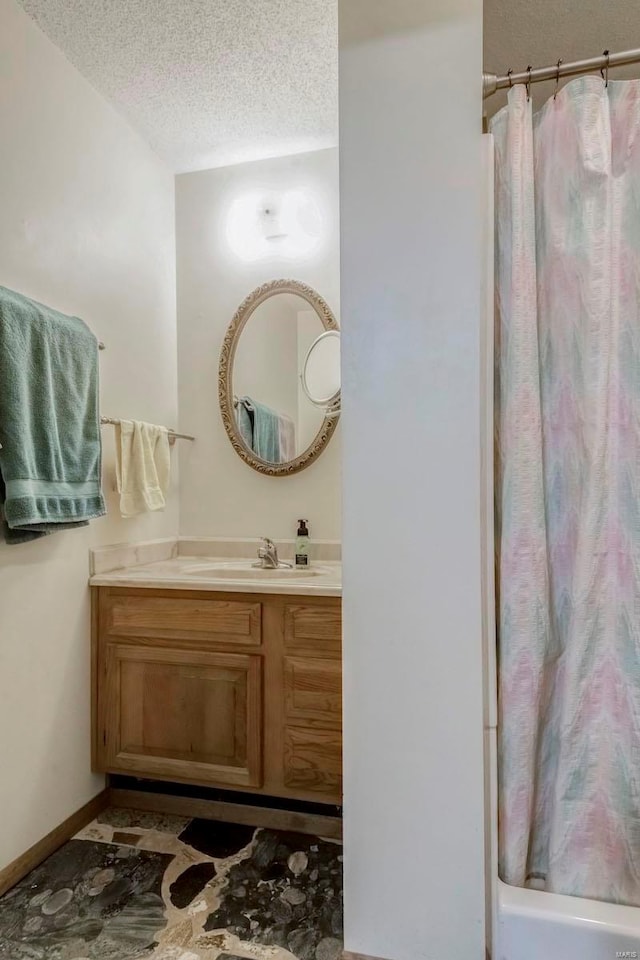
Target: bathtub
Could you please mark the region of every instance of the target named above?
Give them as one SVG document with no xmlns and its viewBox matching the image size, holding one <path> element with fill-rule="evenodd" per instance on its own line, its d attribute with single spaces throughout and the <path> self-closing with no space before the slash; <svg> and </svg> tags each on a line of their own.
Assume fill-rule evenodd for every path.
<svg viewBox="0 0 640 960">
<path fill-rule="evenodd" d="M 496 898 L 493 960 L 613 960 L 617 958 L 640 959 L 640 907 L 623 906 L 509 886 L 498 879 L 494 889 Z"/>
</svg>

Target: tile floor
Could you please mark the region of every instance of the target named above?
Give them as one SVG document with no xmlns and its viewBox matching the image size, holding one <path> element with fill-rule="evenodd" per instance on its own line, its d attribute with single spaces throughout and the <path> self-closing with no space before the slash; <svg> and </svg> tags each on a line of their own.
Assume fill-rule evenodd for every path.
<svg viewBox="0 0 640 960">
<path fill-rule="evenodd" d="M 338 960 L 342 950 L 342 848 L 338 843 L 306 835 L 207 821 L 113 809 L 106 811 L 0 899 L 0 960 L 236 960 Z"/>
</svg>

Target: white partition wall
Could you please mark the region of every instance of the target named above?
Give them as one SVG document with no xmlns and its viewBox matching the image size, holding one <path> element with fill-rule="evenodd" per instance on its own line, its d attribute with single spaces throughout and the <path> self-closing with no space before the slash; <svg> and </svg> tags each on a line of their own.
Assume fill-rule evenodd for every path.
<svg viewBox="0 0 640 960">
<path fill-rule="evenodd" d="M 343 358 L 345 822 L 345 949 L 393 960 L 480 960 L 485 956 L 482 641 L 480 501 L 480 337 L 482 306 L 481 30 L 482 0 L 341 0 L 341 213 Z"/>
</svg>

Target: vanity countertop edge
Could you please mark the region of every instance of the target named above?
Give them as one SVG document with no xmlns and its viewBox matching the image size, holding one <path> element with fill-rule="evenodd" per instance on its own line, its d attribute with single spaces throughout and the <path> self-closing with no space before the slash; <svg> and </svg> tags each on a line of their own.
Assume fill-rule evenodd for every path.
<svg viewBox="0 0 640 960">
<path fill-rule="evenodd" d="M 166 567 L 165 563 L 146 565 L 142 571 L 133 567 L 91 577 L 88 584 L 93 587 L 105 587 L 166 589 L 237 593 L 341 597 L 342 593 L 339 570 L 328 582 L 322 582 L 320 577 L 313 581 L 304 579 L 296 580 L 236 580 L 209 578 L 190 579 L 188 575 L 180 576 L 171 576 L 165 571 L 155 571 L 153 567 Z M 332 564 L 336 567 L 340 569 L 341 564 Z"/>
</svg>

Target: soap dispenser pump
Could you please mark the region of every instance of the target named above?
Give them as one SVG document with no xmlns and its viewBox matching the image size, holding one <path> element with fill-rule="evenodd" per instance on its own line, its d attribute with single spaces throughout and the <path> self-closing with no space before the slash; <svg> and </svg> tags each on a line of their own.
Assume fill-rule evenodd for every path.
<svg viewBox="0 0 640 960">
<path fill-rule="evenodd" d="M 309 533 L 306 520 L 303 519 L 298 521 L 298 527 L 295 550 L 295 567 L 299 569 L 309 568 Z"/>
</svg>

